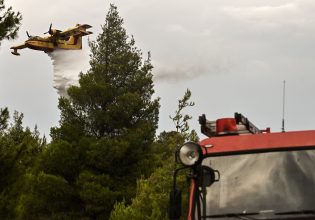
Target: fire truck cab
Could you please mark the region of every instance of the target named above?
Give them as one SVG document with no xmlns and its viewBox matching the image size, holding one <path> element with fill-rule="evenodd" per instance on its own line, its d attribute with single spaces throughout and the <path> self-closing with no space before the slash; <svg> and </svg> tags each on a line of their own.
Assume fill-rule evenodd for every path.
<svg viewBox="0 0 315 220">
<path fill-rule="evenodd" d="M 198 117 L 202 133 L 208 137 L 198 143 L 187 142 L 176 151 L 176 158 L 182 166 L 174 171 L 174 179 L 170 196 L 169 219 L 182 219 L 181 212 L 181 190 L 176 187 L 176 176 L 181 170 L 190 169 L 188 177 L 190 183 L 189 202 L 186 219 L 190 220 L 209 219 L 315 219 L 315 130 L 282 132 L 271 132 L 269 128 L 263 130 L 259 129 L 241 114 L 235 113 L 234 118 L 222 118 L 215 121 L 208 121 L 204 115 Z"/>
</svg>

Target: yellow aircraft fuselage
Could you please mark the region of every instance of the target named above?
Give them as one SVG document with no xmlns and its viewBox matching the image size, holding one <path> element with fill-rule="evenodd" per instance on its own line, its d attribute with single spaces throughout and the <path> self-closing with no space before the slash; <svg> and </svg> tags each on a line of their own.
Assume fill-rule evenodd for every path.
<svg viewBox="0 0 315 220">
<path fill-rule="evenodd" d="M 53 43 L 50 39 L 39 37 L 35 37 L 25 41 L 25 45 L 29 48 L 34 50 L 38 50 L 46 52 L 51 52 L 57 48 L 62 49 L 77 50 L 82 49 L 82 37 L 76 37 L 70 36 L 68 40 L 57 40 L 54 42 Z"/>
</svg>

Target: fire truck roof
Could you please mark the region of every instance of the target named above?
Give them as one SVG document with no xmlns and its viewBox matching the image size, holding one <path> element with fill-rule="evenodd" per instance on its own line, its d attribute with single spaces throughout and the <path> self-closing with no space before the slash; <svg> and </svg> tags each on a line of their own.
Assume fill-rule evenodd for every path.
<svg viewBox="0 0 315 220">
<path fill-rule="evenodd" d="M 298 150 L 315 149 L 315 130 L 311 130 L 307 131 L 301 131 L 279 132 L 271 133 L 249 134 L 241 135 L 223 136 L 211 137 L 203 140 L 199 143 L 203 148 L 203 154 L 209 156 L 216 156 L 233 155 L 240 154 L 259 153 L 279 151 L 287 151 Z"/>
</svg>

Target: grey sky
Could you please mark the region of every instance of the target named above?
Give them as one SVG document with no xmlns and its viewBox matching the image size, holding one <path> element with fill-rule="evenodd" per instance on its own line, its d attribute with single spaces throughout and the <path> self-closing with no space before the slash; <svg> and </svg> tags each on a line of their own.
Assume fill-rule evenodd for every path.
<svg viewBox="0 0 315 220">
<path fill-rule="evenodd" d="M 179 99 L 188 87 L 192 92 L 192 99 L 197 104 L 187 112 L 193 116 L 191 127 L 199 131 L 198 116 L 205 113 L 210 120 L 220 117 L 232 117 L 235 111 L 241 112 L 259 127 L 264 128 L 270 126 L 273 131 L 279 131 L 281 127 L 282 101 L 282 82 L 286 79 L 286 130 L 315 129 L 315 101 L 311 98 L 315 92 L 315 63 L 313 59 L 315 55 L 315 1 L 309 0 L 238 0 L 194 0 L 171 1 L 167 0 L 115 0 L 114 2 L 124 20 L 127 33 L 134 36 L 137 46 L 145 53 L 151 51 L 154 68 L 156 96 L 161 97 L 160 130 L 168 130 L 174 128 L 168 116 L 174 113 Z M 42 133 L 49 134 L 49 128 L 58 124 L 59 116 L 57 91 L 53 87 L 54 72 L 51 59 L 44 53 L 27 49 L 23 50 L 20 57 L 13 56 L 9 51 L 10 45 L 18 44 L 26 40 L 26 30 L 33 35 L 42 35 L 52 22 L 54 27 L 61 29 L 70 27 L 77 23 L 87 23 L 93 26 L 91 40 L 95 39 L 104 21 L 110 2 L 98 0 L 87 1 L 39 0 L 26 1 L 18 0 L 6 0 L 5 5 L 11 5 L 23 15 L 22 26 L 17 40 L 3 42 L 0 48 L 0 107 L 8 106 L 11 111 L 16 110 L 24 113 L 26 125 L 33 127 L 36 123 Z M 89 60 L 79 60 L 78 67 L 85 66 Z M 84 49 L 88 54 L 87 38 L 84 38 Z"/>
</svg>

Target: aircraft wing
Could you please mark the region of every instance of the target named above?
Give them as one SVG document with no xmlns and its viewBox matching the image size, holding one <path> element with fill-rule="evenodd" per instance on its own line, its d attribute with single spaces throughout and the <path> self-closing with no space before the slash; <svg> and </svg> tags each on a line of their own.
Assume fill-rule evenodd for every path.
<svg viewBox="0 0 315 220">
<path fill-rule="evenodd" d="M 17 49 L 15 50 L 19 49 L 23 49 L 27 47 L 25 43 L 23 44 L 22 44 L 15 46 L 13 46 L 9 49 Z"/>
<path fill-rule="evenodd" d="M 76 27 L 60 32 L 59 35 L 61 37 L 78 36 L 78 35 L 81 36 L 92 34 L 92 32 L 88 31 L 85 30 L 87 29 L 93 27 L 87 24 L 82 24 L 84 25 L 77 25 Z"/>
<path fill-rule="evenodd" d="M 27 48 L 26 44 L 24 43 L 25 44 L 21 44 L 16 46 L 12 46 L 10 49 L 14 50 L 10 52 L 13 53 L 11 54 L 19 56 L 20 55 L 17 51 L 18 49 L 22 49 Z"/>
</svg>

